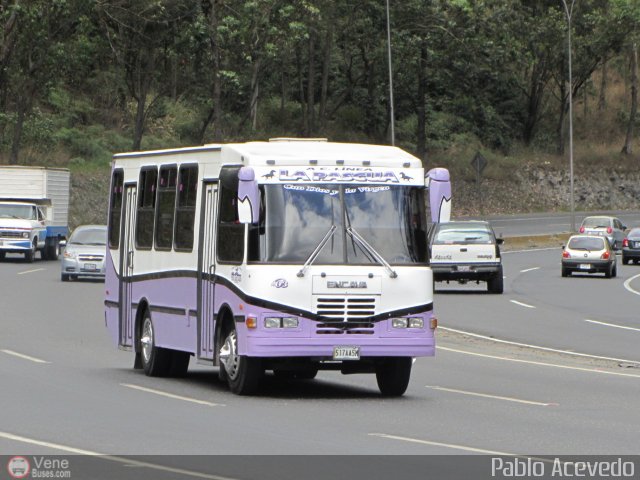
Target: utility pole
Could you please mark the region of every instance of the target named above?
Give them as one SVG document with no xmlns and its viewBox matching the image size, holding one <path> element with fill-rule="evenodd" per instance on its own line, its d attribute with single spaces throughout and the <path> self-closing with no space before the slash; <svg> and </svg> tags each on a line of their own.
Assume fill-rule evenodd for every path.
<svg viewBox="0 0 640 480">
<path fill-rule="evenodd" d="M 569 94 L 569 147 L 570 169 L 570 198 L 571 220 L 571 232 L 575 232 L 576 226 L 574 196 L 574 185 L 573 162 L 573 125 L 572 102 L 572 61 L 571 26 L 572 16 L 575 0 L 571 0 L 571 4 L 569 8 L 566 0 L 562 0 L 566 15 L 568 30 L 568 72 Z"/>
<path fill-rule="evenodd" d="M 395 146 L 394 107 L 392 68 L 391 47 L 390 17 L 389 6 L 389 0 L 386 0 L 386 13 L 387 29 L 388 63 L 389 85 L 390 116 L 391 144 Z"/>
</svg>

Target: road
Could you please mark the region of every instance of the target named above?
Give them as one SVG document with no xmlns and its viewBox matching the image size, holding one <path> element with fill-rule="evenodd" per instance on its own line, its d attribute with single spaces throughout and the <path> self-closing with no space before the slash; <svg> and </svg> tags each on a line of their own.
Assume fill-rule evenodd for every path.
<svg viewBox="0 0 640 480">
<path fill-rule="evenodd" d="M 489 216 L 459 217 L 459 219 L 482 219 L 490 221 L 497 235 L 505 237 L 553 234 L 571 232 L 571 214 L 566 212 L 558 213 L 539 213 L 495 216 Z M 595 211 L 591 212 L 575 212 L 575 220 L 577 228 L 585 217 L 593 215 L 610 215 L 618 217 L 629 228 L 640 226 L 640 212 L 636 211 Z"/>
<path fill-rule="evenodd" d="M 408 393 L 400 399 L 381 399 L 373 376 L 321 372 L 315 381 L 284 381 L 267 375 L 260 397 L 235 397 L 217 379 L 217 370 L 193 365 L 185 379 L 150 378 L 132 368 L 132 353 L 117 351 L 107 338 L 102 307 L 104 284 L 100 282 L 60 282 L 58 262 L 23 263 L 17 256 L 0 265 L 3 300 L 0 345 L 0 381 L 3 393 L 0 414 L 0 454 L 75 454 L 140 455 L 138 472 L 153 470 L 155 478 L 193 478 L 188 472 L 211 472 L 233 478 L 282 478 L 265 457 L 252 463 L 228 461 L 201 464 L 203 457 L 153 457 L 157 455 L 242 455 L 380 455 L 420 455 L 483 455 L 639 454 L 640 413 L 632 400 L 640 396 L 639 338 L 640 267 L 618 265 L 619 278 L 560 278 L 558 248 L 505 254 L 505 294 L 487 295 L 482 285 L 436 285 L 436 312 L 441 324 L 437 357 L 416 360 Z M 323 478 L 335 469 L 337 477 L 349 463 L 343 456 L 326 469 L 307 468 L 323 460 L 298 461 L 305 478 Z M 388 465 L 369 462 L 358 471 L 367 478 L 388 478 Z M 398 456 L 401 462 L 417 462 L 410 471 L 420 478 L 424 464 Z M 125 462 L 108 457 L 105 462 L 121 467 Z M 542 346 L 549 350 L 526 349 L 519 344 Z M 156 469 L 176 464 L 176 472 Z M 505 340 L 498 343 L 482 337 Z"/>
</svg>

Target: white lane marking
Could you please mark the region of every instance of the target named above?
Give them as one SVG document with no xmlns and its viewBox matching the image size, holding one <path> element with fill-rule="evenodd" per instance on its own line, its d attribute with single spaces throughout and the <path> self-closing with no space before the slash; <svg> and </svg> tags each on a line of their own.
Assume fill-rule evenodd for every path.
<svg viewBox="0 0 640 480">
<path fill-rule="evenodd" d="M 121 386 L 133 389 L 166 397 L 170 398 L 189 402 L 209 406 L 223 406 L 225 405 L 204 401 L 189 397 L 186 397 L 144 387 L 131 384 L 126 384 L 122 383 Z"/>
<path fill-rule="evenodd" d="M 514 300 L 510 300 L 510 302 L 515 304 L 526 308 L 534 309 L 537 307 L 530 305 Z"/>
<path fill-rule="evenodd" d="M 564 350 L 557 349 L 522 343 L 509 341 L 469 332 L 442 326 L 438 326 L 438 329 L 458 333 L 477 338 L 480 338 L 498 343 L 500 343 L 552 352 L 575 356 L 587 358 L 591 358 L 626 363 L 640 363 L 636 360 L 631 360 L 600 356 L 593 355 Z"/>
<path fill-rule="evenodd" d="M 557 406 L 557 403 L 546 403 L 534 401 L 519 399 L 515 398 L 482 393 L 456 389 L 449 388 L 437 386 L 424 386 L 427 388 L 435 390 L 471 396 L 476 396 L 484 398 L 507 401 L 531 405 L 542 406 Z"/>
<path fill-rule="evenodd" d="M 371 436 L 420 444 L 425 445 L 441 447 L 483 454 L 505 456 L 512 456 L 514 457 L 521 456 L 516 454 L 483 449 L 461 445 L 450 444 L 446 443 L 424 440 L 407 437 L 392 435 L 381 433 L 370 433 L 367 435 Z"/>
<path fill-rule="evenodd" d="M 90 456 L 96 456 L 104 460 L 120 463 L 124 466 L 131 466 L 142 467 L 160 471 L 174 473 L 191 477 L 213 480 L 237 480 L 232 478 L 182 469 L 146 462 L 136 460 L 132 458 L 110 455 L 88 450 L 80 449 L 59 444 L 24 437 L 0 431 L 0 438 L 3 438 L 32 445 L 41 446 L 74 454 Z"/>
<path fill-rule="evenodd" d="M 640 277 L 640 274 L 633 276 L 626 280 L 623 285 L 624 285 L 625 289 L 626 289 L 630 292 L 637 295 L 640 295 L 640 292 L 630 287 L 630 283 L 635 279 Z"/>
<path fill-rule="evenodd" d="M 537 270 L 541 268 L 539 267 L 532 267 L 534 268 L 525 269 L 520 271 L 520 273 L 524 273 Z"/>
<path fill-rule="evenodd" d="M 39 271 L 43 271 L 46 269 L 42 268 L 38 268 L 38 269 L 29 270 L 27 271 L 19 272 L 16 274 L 20 275 L 37 272 Z"/>
<path fill-rule="evenodd" d="M 603 322 L 594 320 L 586 319 L 585 318 L 585 322 L 589 322 L 590 323 L 595 324 L 612 327 L 622 329 L 636 331 L 640 332 L 640 328 L 636 328 L 620 325 Z"/>
<path fill-rule="evenodd" d="M 38 358 L 22 354 L 11 350 L 3 349 L 2 352 L 6 354 L 37 363 L 45 364 L 49 364 L 52 363 Z"/>
<path fill-rule="evenodd" d="M 565 365 L 553 364 L 542 362 L 504 357 L 496 356 L 461 350 L 440 346 L 439 345 L 438 349 L 456 353 L 480 357 L 504 361 L 508 361 L 516 363 L 521 363 L 533 365 L 557 368 L 593 373 L 605 374 L 617 376 L 640 378 L 640 375 L 612 372 L 596 369 L 592 369 L 580 367 L 574 367 Z"/>
</svg>

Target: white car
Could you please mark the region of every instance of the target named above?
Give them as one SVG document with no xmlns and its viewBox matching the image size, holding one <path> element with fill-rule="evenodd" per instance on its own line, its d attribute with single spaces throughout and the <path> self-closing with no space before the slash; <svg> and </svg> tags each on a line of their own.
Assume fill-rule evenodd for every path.
<svg viewBox="0 0 640 480">
<path fill-rule="evenodd" d="M 496 238 L 493 230 L 487 221 L 453 221 L 433 225 L 430 232 L 429 239 L 430 262 L 435 281 L 456 281 L 462 284 L 472 281 L 478 282 L 483 281 L 487 282 L 487 290 L 492 293 L 503 293 L 503 275 L 502 260 L 499 247 L 504 241 L 500 238 Z"/>
</svg>

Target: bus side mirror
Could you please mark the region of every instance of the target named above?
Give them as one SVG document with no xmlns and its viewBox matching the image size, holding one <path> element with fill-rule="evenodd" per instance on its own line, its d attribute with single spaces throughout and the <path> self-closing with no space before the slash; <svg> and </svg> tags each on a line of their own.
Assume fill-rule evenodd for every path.
<svg viewBox="0 0 640 480">
<path fill-rule="evenodd" d="M 451 190 L 450 175 L 448 170 L 444 168 L 433 168 L 427 172 L 425 182 L 426 186 L 429 190 L 430 199 L 431 217 L 433 223 L 444 223 L 450 221 L 451 213 Z"/>
<path fill-rule="evenodd" d="M 249 167 L 241 167 L 238 173 L 238 200 L 237 205 L 239 222 L 243 224 L 256 224 L 259 222 L 260 196 L 258 185 L 253 168 Z"/>
</svg>

